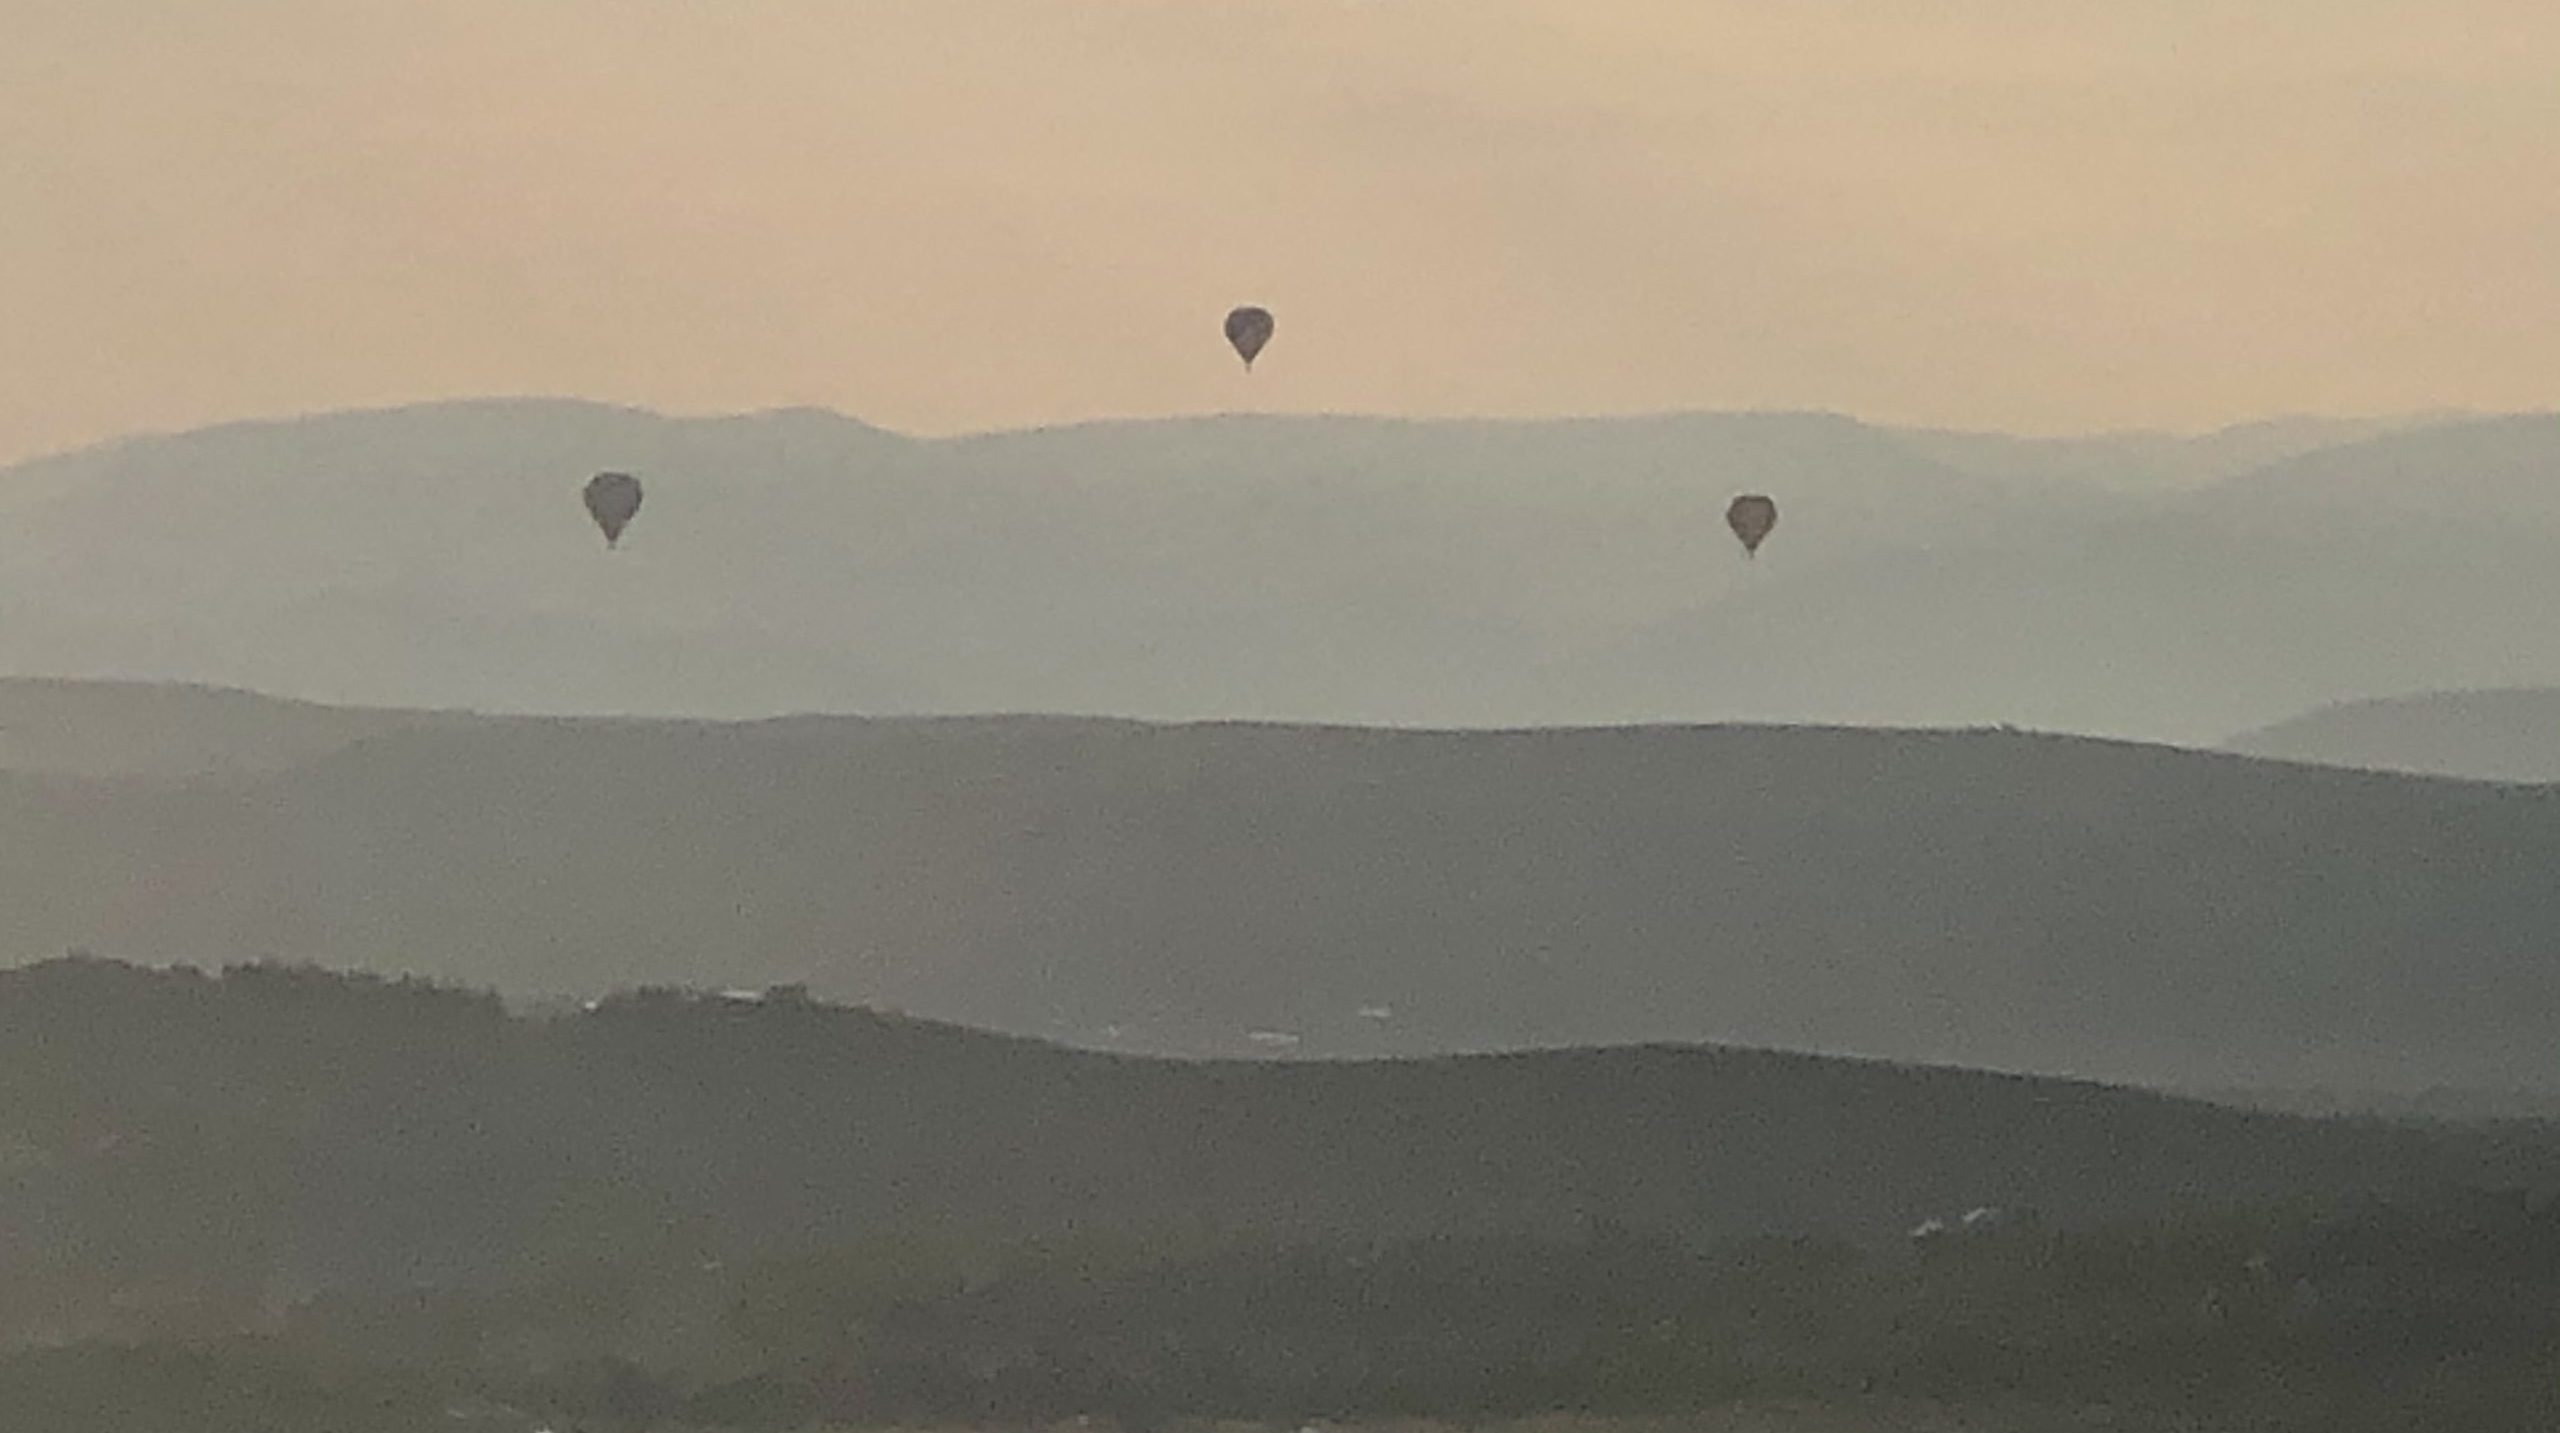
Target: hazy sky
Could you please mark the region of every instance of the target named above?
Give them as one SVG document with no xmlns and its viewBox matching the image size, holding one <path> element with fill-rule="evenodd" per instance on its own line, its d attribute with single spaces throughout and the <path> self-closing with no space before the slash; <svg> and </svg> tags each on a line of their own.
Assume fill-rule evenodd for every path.
<svg viewBox="0 0 2560 1433">
<path fill-rule="evenodd" d="M 2560 7 L 2547 0 L 655 0 L 0 0 L 0 456 L 221 418 L 464 394 L 567 393 L 689 411 L 816 403 L 921 432 L 1234 407 L 1490 414 L 1757 406 L 1836 408 L 1879 419 L 2032 429 L 2211 424 L 2273 412 L 2552 407 L 2560 390 Z M 1244 300 L 1276 309 L 1280 336 L 1250 381 L 1219 345 L 1218 318 Z"/>
</svg>

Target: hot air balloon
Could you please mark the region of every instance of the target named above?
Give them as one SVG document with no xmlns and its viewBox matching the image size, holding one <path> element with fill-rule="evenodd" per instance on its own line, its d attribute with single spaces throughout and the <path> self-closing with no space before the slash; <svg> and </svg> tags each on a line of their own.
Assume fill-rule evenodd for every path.
<svg viewBox="0 0 2560 1433">
<path fill-rule="evenodd" d="M 639 509 L 642 501 L 642 488 L 637 479 L 627 473 L 607 472 L 597 474 L 584 488 L 585 505 L 606 538 L 609 550 L 618 545 L 618 540 Z"/>
<path fill-rule="evenodd" d="M 1242 359 L 1248 371 L 1273 334 L 1275 321 L 1268 311 L 1260 307 L 1246 306 L 1232 310 L 1224 322 L 1224 334 Z"/>
<path fill-rule="evenodd" d="M 1764 495 L 1746 494 L 1733 499 L 1726 513 L 1728 525 L 1744 546 L 1747 556 L 1756 556 L 1757 549 L 1776 525 L 1777 509 L 1772 499 Z"/>
</svg>

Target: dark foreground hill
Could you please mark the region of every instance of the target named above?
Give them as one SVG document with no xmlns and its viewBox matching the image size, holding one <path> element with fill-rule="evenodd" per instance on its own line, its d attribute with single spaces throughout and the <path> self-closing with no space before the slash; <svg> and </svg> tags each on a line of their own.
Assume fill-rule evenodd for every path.
<svg viewBox="0 0 2560 1433">
<path fill-rule="evenodd" d="M 1433 733 L 1022 718 L 713 724 L 507 721 L 393 728 L 284 771 L 185 782 L 0 774 L 0 954 L 23 962 L 78 948 L 146 960 L 314 960 L 457 979 L 515 994 L 591 992 L 652 981 L 752 986 L 803 981 L 822 994 L 974 1025 L 1135 1051 L 1367 1055 L 1695 1039 L 2079 1075 L 2172 1087 L 2550 1090 L 2559 1038 L 2560 791 L 2477 786 L 2080 740 L 1995 733 L 1699 728 Z"/>
<path fill-rule="evenodd" d="M 2546 1126 L 2454 1128 L 2301 1121 L 2085 1084 L 1703 1047 L 1594 1050 L 1397 1063 L 1182 1063 L 1079 1052 L 806 1001 L 642 992 L 553 1019 L 507 1015 L 491 997 L 298 969 L 154 972 L 92 960 L 0 974 L 0 1424 L 65 1433 L 502 1433 L 908 1426 L 1166 1426 L 1440 1417 L 1471 1425 L 1555 1409 L 1736 1428 L 2149 1429 L 2543 1428 L 2560 1269 L 2560 1135 Z"/>
<path fill-rule="evenodd" d="M 1893 1245 L 1917 1222 L 1988 1205 L 2072 1223 L 2472 1186 L 2528 1187 L 2560 1181 L 2560 1140 L 2532 1126 L 2464 1131 L 2305 1121 L 2078 1083 L 1714 1048 L 1634 1048 L 1383 1063 L 1180 1063 L 1086 1053 L 808 1002 L 641 993 L 558 1019 L 511 1016 L 484 996 L 305 971 L 242 968 L 219 978 L 81 960 L 0 975 L 0 1302 L 22 1336 L 174 1320 L 254 1320 L 326 1292 L 535 1283 L 632 1263 L 689 1269 L 856 1243 L 1011 1242 L 1079 1236 L 1172 1250 L 1261 1242 L 1585 1235 L 1598 1226 L 1702 1241 L 1783 1232 Z"/>
<path fill-rule="evenodd" d="M 2431 693 L 2334 705 L 2231 739 L 2227 748 L 2246 754 L 2337 766 L 2508 782 L 2560 783 L 2560 689 L 2518 689 Z"/>
</svg>

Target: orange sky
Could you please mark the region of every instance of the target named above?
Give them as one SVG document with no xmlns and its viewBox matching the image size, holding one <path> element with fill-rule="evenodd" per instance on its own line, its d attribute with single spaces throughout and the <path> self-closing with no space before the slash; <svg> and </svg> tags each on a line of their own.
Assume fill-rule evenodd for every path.
<svg viewBox="0 0 2560 1433">
<path fill-rule="evenodd" d="M 466 394 L 573 394 L 691 412 L 819 403 L 915 432 L 1242 407 L 1440 414 L 1817 406 L 1884 420 L 2032 430 L 2209 425 L 2278 412 L 2552 407 L 2560 390 L 2560 7 L 2545 0 L 678 0 L 0 0 L 0 457 L 225 418 Z M 1272 306 L 1280 335 L 1250 381 L 1220 348 L 1218 318 L 1236 301 Z"/>
</svg>

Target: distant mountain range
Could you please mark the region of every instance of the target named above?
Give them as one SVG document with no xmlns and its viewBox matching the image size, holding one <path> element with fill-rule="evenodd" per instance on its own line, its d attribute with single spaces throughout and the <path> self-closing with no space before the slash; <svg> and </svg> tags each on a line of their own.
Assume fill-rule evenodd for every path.
<svg viewBox="0 0 2560 1433">
<path fill-rule="evenodd" d="M 9 913 L 0 960 L 34 960 L 75 948 L 156 961 L 308 960 L 480 982 L 522 997 L 586 994 L 641 982 L 808 983 L 822 995 L 1090 1045 L 1165 1053 L 1403 1055 L 1555 1045 L 1705 1040 L 2195 1087 L 2536 1091 L 2560 1089 L 2560 967 L 2548 955 L 2560 911 L 2560 789 L 2485 786 L 2094 741 L 1995 733 L 1726 728 L 1431 732 L 1038 718 L 575 721 L 312 709 L 218 693 L 0 685 L 0 907 Z"/>
<path fill-rule="evenodd" d="M 368 737 L 423 727 L 468 725 L 481 719 L 462 714 L 331 707 L 209 687 L 0 678 L 0 771 L 80 777 L 177 779 L 278 773 L 320 758 Z"/>
<path fill-rule="evenodd" d="M 911 439 L 821 411 L 685 420 L 583 403 L 466 402 L 244 425 L 122 443 L 0 470 L 0 672 L 190 681 L 393 707 L 716 716 L 1026 712 L 1470 727 L 1729 720 L 2028 727 L 2200 743 L 2348 696 L 2560 680 L 2560 573 L 2560 422 L 2544 417 L 2271 422 L 2213 435 L 2038 439 L 1896 430 L 1823 414 L 1738 414 L 1532 423 L 1257 417 L 1118 423 L 944 440 Z M 649 498 L 621 553 L 605 554 L 576 498 L 598 468 L 638 471 Z M 1782 518 L 1757 562 L 1744 562 L 1720 515 L 1740 490 L 1775 494 Z"/>
<path fill-rule="evenodd" d="M 2419 773 L 2503 782 L 2560 783 L 2560 688 L 2432 693 L 2336 704 L 2232 739 L 2227 749 L 2254 755 L 2362 769 Z"/>
<path fill-rule="evenodd" d="M 1654 1048 L 1377 1064 L 1230 1064 L 1147 1061 L 1083 1053 L 775 996 L 758 1001 L 659 992 L 552 1019 L 511 1018 L 485 997 L 306 972 L 241 970 L 220 978 L 60 961 L 0 977 L 0 1344 L 189 1315 L 248 1321 L 332 1289 L 446 1290 L 494 1281 L 565 1286 L 583 1270 L 738 1267 L 757 1255 L 911 1236 L 1004 1243 L 1062 1235 L 1174 1244 L 1522 1233 L 1569 1239 L 1604 1224 L 1706 1239 L 1792 1232 L 1895 1245 L 1920 1221 L 1984 1206 L 2064 1223 L 2472 1186 L 2551 1187 L 2560 1177 L 2560 1141 L 2547 1129 L 2434 1130 L 2265 1116 L 2100 1086 L 1735 1050 Z"/>
</svg>

